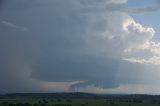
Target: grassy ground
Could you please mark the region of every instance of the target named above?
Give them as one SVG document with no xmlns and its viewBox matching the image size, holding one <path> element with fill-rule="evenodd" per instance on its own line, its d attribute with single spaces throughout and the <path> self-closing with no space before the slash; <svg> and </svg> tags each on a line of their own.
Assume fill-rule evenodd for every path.
<svg viewBox="0 0 160 106">
<path fill-rule="evenodd" d="M 16 99 L 0 99 L 0 106 L 160 106 L 160 103 L 156 102 L 158 103 L 153 103 L 146 101 L 142 101 L 138 103 L 139 102 L 126 101 L 114 100 L 98 99 L 54 99 L 48 98 L 50 99 L 42 98 L 18 98 Z"/>
</svg>

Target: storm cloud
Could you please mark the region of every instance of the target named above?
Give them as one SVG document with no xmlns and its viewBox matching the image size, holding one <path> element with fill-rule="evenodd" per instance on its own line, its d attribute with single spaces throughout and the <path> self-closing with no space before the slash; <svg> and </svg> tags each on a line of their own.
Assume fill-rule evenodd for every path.
<svg viewBox="0 0 160 106">
<path fill-rule="evenodd" d="M 152 49 L 159 44 L 151 42 L 151 40 L 155 32 L 153 28 L 145 27 L 134 21 L 135 20 L 122 10 L 128 1 L 124 0 L 120 0 L 117 2 L 114 0 L 43 0 L 18 0 L 10 1 L 8 0 L 5 2 L 0 1 L 1 6 L 0 13 L 0 51 L 2 51 L 0 55 L 0 92 L 40 92 L 65 91 L 79 87 L 86 87 L 92 85 L 96 87 L 107 88 L 107 89 L 116 88 L 124 84 L 145 84 L 146 78 L 137 75 L 138 72 L 146 75 L 153 69 L 149 66 L 145 64 L 139 64 L 139 62 L 133 62 L 139 57 L 147 61 L 148 58 L 153 58 L 154 51 Z M 153 81 L 150 77 L 146 83 L 152 83 Z M 142 52 L 144 52 L 148 55 L 142 57 Z M 148 67 L 149 71 L 143 71 Z M 135 78 L 130 76 L 135 75 Z M 147 43 L 149 46 L 145 47 Z M 148 64 L 154 64 L 154 62 Z M 158 68 L 154 69 L 158 71 Z"/>
</svg>

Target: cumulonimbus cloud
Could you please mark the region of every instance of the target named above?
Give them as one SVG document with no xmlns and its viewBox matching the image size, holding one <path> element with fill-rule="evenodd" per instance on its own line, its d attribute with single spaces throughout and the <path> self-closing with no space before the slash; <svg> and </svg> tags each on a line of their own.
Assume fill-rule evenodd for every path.
<svg viewBox="0 0 160 106">
<path fill-rule="evenodd" d="M 138 80 L 142 83 L 146 83 L 144 78 L 137 75 L 137 71 L 141 72 L 142 68 L 145 76 L 147 72 L 143 69 L 146 63 L 153 65 L 153 60 L 153 56 L 158 56 L 159 50 L 159 45 L 151 40 L 155 32 L 153 28 L 143 26 L 137 22 L 130 16 L 126 13 L 118 10 L 127 0 L 122 0 L 121 2 L 117 2 L 110 0 L 102 0 L 98 1 L 94 0 L 77 1 L 73 0 L 64 1 L 56 0 L 41 0 L 34 2 L 35 4 L 30 9 L 30 2 L 25 1 L 27 4 L 15 0 L 13 4 L 8 2 L 0 13 L 4 17 L 6 17 L 7 22 L 3 20 L 2 23 L 5 29 L 6 30 L 1 30 L 0 43 L 1 51 L 3 51 L 0 56 L 1 57 L 0 66 L 1 71 L 0 80 L 1 89 L 8 89 L 7 92 L 20 92 L 27 91 L 25 92 L 36 91 L 52 91 L 59 89 L 63 90 L 72 89 L 76 87 L 84 87 L 92 85 L 105 88 L 116 88 L 122 84 L 131 83 L 139 83 Z M 17 25 L 23 26 L 29 30 L 28 32 L 11 30 L 12 29 L 22 29 Z M 141 65 L 139 60 L 135 61 L 130 60 L 134 58 L 141 58 Z M 24 5 L 23 10 L 17 9 L 16 5 L 21 9 L 21 3 Z M 126 72 L 134 72 L 131 74 L 125 75 Z M 97 9 L 104 12 L 97 13 Z M 143 56 L 143 52 L 148 55 Z M 129 70 L 128 66 L 133 67 Z M 17 84 L 18 80 L 21 85 Z M 135 74 L 135 78 L 131 77 Z M 20 18 L 19 14 L 23 15 Z M 13 14 L 15 18 L 12 19 Z M 148 59 L 151 62 L 147 62 Z M 27 85 L 24 88 L 23 85 Z"/>
</svg>

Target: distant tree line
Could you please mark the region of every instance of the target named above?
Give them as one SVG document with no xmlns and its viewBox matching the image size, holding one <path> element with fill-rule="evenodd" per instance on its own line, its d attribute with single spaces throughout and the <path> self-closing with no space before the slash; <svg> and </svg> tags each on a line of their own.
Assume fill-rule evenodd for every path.
<svg viewBox="0 0 160 106">
<path fill-rule="evenodd" d="M 60 104 L 62 103 L 56 104 L 49 104 L 49 101 L 45 99 L 43 99 L 41 100 L 36 103 L 27 103 L 29 102 L 23 103 L 10 102 L 4 101 L 6 102 L 0 102 L 0 106 L 73 106 L 69 104 Z M 72 102 L 72 100 L 70 99 L 66 99 L 65 102 Z M 63 100 L 61 99 L 57 99 L 58 102 L 61 102 Z"/>
<path fill-rule="evenodd" d="M 32 103 L 1 103 L 0 106 L 71 106 L 73 105 L 63 104 L 57 104 L 51 105 L 43 103 L 39 104 L 39 103 L 30 104 Z"/>
</svg>

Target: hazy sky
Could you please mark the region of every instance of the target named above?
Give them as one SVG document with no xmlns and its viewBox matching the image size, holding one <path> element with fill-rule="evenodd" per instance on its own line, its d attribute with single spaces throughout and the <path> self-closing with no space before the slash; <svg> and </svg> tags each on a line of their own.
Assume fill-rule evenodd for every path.
<svg viewBox="0 0 160 106">
<path fill-rule="evenodd" d="M 160 2 L 157 0 L 82 0 L 0 0 L 0 93 L 31 92 L 42 92 L 77 91 L 97 93 L 137 93 L 160 94 L 160 39 L 159 35 L 160 29 L 159 19 L 160 15 Z"/>
</svg>

